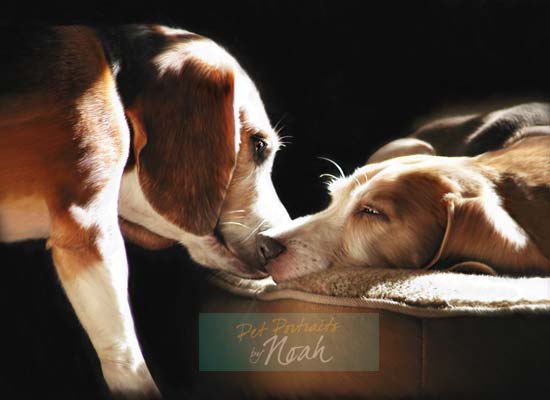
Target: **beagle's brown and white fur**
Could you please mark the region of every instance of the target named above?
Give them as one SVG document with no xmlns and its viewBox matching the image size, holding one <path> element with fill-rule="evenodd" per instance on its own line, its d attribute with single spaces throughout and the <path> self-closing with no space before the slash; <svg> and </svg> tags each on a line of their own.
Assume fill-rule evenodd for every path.
<svg viewBox="0 0 550 400">
<path fill-rule="evenodd" d="M 211 40 L 189 32 L 157 26 L 125 26 L 112 28 L 68 27 L 44 28 L 4 28 L 0 39 L 3 55 L 0 91 L 0 242 L 45 238 L 66 294 L 98 354 L 106 382 L 113 391 L 127 394 L 159 393 L 141 354 L 127 298 L 127 263 L 122 233 L 129 239 L 149 248 L 161 248 L 177 242 L 185 246 L 194 260 L 205 266 L 248 277 L 263 276 L 256 268 L 260 263 L 255 246 L 257 233 L 289 218 L 275 193 L 270 176 L 273 159 L 279 143 L 254 84 L 233 57 Z"/>
<path fill-rule="evenodd" d="M 367 165 L 358 169 L 350 176 L 336 180 L 330 184 L 332 201 L 329 207 L 317 214 L 296 219 L 290 223 L 263 232 L 257 240 L 266 260 L 266 268 L 276 281 L 282 281 L 335 265 L 343 265 L 400 268 L 449 268 L 515 275 L 550 274 L 550 137 L 542 127 L 539 135 L 532 135 L 503 148 L 474 157 L 445 157 L 426 155 L 405 156 Z"/>
</svg>

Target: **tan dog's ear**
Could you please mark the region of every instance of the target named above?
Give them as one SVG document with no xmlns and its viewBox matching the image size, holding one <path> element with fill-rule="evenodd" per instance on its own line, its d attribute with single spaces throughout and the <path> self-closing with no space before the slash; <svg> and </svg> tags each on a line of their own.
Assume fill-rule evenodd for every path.
<svg viewBox="0 0 550 400">
<path fill-rule="evenodd" d="M 437 251 L 431 261 L 424 266 L 423 269 L 429 269 L 439 262 L 443 255 L 447 249 L 453 226 L 455 217 L 455 207 L 457 199 L 455 195 L 451 194 L 446 194 L 443 199 L 446 207 L 446 224 L 444 234 L 440 244 Z"/>
<path fill-rule="evenodd" d="M 471 239 L 471 232 L 468 232 L 473 225 L 480 229 L 485 223 L 482 209 L 478 203 L 477 199 L 469 199 L 465 200 L 453 193 L 449 193 L 444 196 L 443 200 L 446 206 L 446 214 L 447 214 L 445 231 L 439 247 L 436 253 L 432 259 L 423 269 L 429 269 L 443 260 L 449 258 L 465 256 L 468 252 L 460 252 L 469 247 L 468 243 Z M 452 265 L 450 268 L 442 268 L 451 271 L 457 271 L 470 272 L 483 270 L 485 272 L 494 270 L 483 263 L 471 260 Z"/>
<path fill-rule="evenodd" d="M 449 194 L 444 197 L 447 207 L 447 226 L 440 246 L 434 258 L 424 268 L 430 268 L 441 260 L 471 258 L 472 261 L 464 262 L 450 267 L 456 269 L 482 271 L 486 273 L 496 274 L 494 270 L 485 263 L 502 258 L 503 254 L 507 249 L 520 248 L 525 246 L 527 242 L 527 237 L 524 231 L 502 207 L 499 200 L 494 192 L 487 190 L 478 197 L 464 198 L 454 194 Z"/>
<path fill-rule="evenodd" d="M 183 49 L 164 52 L 156 62 L 156 70 L 151 81 L 145 83 L 145 88 L 127 112 L 134 131 L 133 146 L 141 187 L 154 209 L 174 224 L 194 234 L 203 235 L 211 233 L 215 228 L 221 208 L 236 162 L 238 142 L 234 105 L 234 69 L 229 59 L 224 58 L 223 50 L 215 48 L 206 41 L 195 45 L 200 51 L 195 52 Z M 205 49 L 214 51 L 216 60 L 205 59 Z"/>
</svg>

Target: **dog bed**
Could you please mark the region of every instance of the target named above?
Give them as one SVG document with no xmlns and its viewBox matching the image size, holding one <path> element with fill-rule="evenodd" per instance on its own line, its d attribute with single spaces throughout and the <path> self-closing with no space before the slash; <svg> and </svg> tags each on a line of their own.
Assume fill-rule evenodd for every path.
<svg viewBox="0 0 550 400">
<path fill-rule="evenodd" d="M 503 315 L 520 312 L 531 313 L 550 313 L 550 278 L 515 278 L 432 271 L 339 267 L 316 273 L 277 285 L 270 278 L 263 280 L 245 280 L 226 274 L 215 274 L 212 279 L 215 284 L 235 294 L 262 300 L 292 299 L 329 305 L 374 308 L 420 317 L 452 317 L 472 315 Z"/>
<path fill-rule="evenodd" d="M 527 392 L 545 394 L 550 391 L 550 382 L 547 378 L 550 361 L 550 278 L 520 278 L 473 275 L 450 272 L 340 267 L 326 270 L 277 285 L 270 279 L 255 281 L 241 279 L 217 272 L 209 278 L 209 290 L 200 311 L 206 313 L 375 313 L 379 319 L 379 367 L 377 371 L 350 371 L 320 372 L 311 371 L 227 372 L 199 372 L 221 386 L 226 393 L 249 398 L 286 398 L 290 396 L 300 398 L 366 397 L 373 398 L 463 397 L 494 398 L 524 396 Z"/>
</svg>

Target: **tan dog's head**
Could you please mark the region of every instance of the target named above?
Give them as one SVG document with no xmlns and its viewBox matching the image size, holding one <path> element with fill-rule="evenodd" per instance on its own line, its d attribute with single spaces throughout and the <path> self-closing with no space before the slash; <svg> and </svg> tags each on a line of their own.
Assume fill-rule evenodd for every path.
<svg viewBox="0 0 550 400">
<path fill-rule="evenodd" d="M 258 92 L 250 78 L 227 52 L 210 40 L 185 31 L 157 28 L 157 35 L 163 37 L 164 45 L 150 61 L 151 65 L 139 92 L 126 111 L 133 130 L 133 151 L 135 163 L 125 176 L 133 173 L 147 205 L 129 206 L 137 195 L 121 195 L 123 217 L 157 235 L 187 244 L 199 237 L 215 238 L 240 260 L 256 269 L 260 263 L 255 246 L 257 233 L 290 219 L 277 196 L 271 180 L 271 170 L 275 154 L 279 146 L 279 139 L 271 126 Z M 122 187 L 126 192 L 138 190 L 125 184 L 124 179 Z M 153 209 L 150 213 L 142 211 L 149 206 Z M 156 247 L 153 242 L 147 247 Z"/>
<path fill-rule="evenodd" d="M 326 268 L 331 265 L 403 268 L 427 268 L 444 259 L 456 262 L 465 260 L 491 261 L 504 248 L 520 248 L 526 245 L 524 232 L 501 207 L 499 200 L 487 178 L 472 166 L 469 158 L 452 158 L 429 156 L 408 156 L 362 167 L 349 177 L 336 180 L 330 186 L 332 201 L 327 209 L 317 214 L 300 218 L 284 226 L 276 227 L 265 232 L 258 238 L 259 251 L 264 254 L 267 270 L 277 282 Z"/>
</svg>

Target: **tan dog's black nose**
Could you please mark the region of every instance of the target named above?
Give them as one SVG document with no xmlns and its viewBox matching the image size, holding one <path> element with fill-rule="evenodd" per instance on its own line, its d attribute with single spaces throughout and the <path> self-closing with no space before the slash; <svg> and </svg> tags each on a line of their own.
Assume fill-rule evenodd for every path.
<svg viewBox="0 0 550 400">
<path fill-rule="evenodd" d="M 266 263 L 270 260 L 275 258 L 284 251 L 286 247 L 274 238 L 261 234 L 257 235 L 257 249 L 260 256 L 263 262 Z"/>
</svg>

